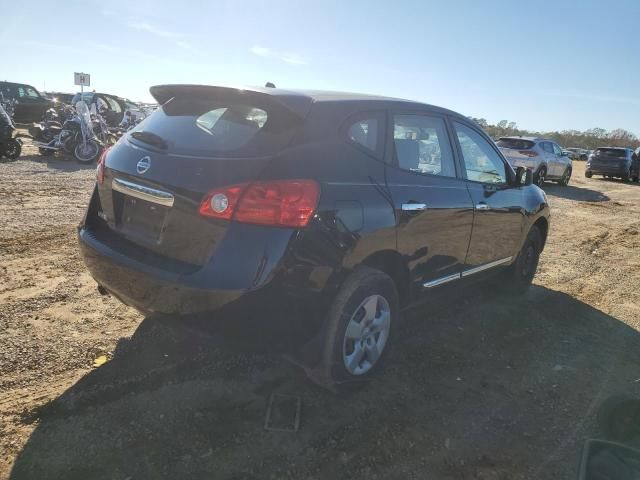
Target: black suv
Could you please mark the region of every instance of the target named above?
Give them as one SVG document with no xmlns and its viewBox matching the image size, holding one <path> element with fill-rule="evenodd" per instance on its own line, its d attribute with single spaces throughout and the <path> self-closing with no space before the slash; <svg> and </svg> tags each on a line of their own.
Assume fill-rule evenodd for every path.
<svg viewBox="0 0 640 480">
<path fill-rule="evenodd" d="M 504 285 L 514 291 L 524 291 L 532 281 L 549 229 L 549 209 L 544 192 L 531 183 L 531 173 L 522 167 L 513 171 L 491 139 L 472 121 L 449 110 L 409 101 L 345 93 L 290 91 L 269 88 L 240 90 L 209 86 L 171 85 L 150 88 L 161 107 L 101 157 L 98 165 L 96 186 L 78 234 L 84 261 L 101 288 L 143 312 L 179 315 L 217 321 L 229 313 L 238 323 L 244 316 L 258 320 L 260 329 L 269 328 L 282 319 L 308 369 L 321 381 L 338 382 L 361 378 L 375 367 L 399 318 L 401 304 L 501 271 Z"/>
<path fill-rule="evenodd" d="M 635 153 L 631 148 L 609 147 L 601 147 L 596 149 L 588 158 L 585 168 L 585 177 L 590 178 L 594 175 L 601 175 L 607 177 L 615 177 L 620 178 L 624 181 L 628 181 L 632 180 L 638 182 L 640 175 L 640 159 L 638 155 L 639 149 Z"/>
<path fill-rule="evenodd" d="M 44 97 L 32 86 L 24 84 L 0 81 L 0 91 L 5 100 L 15 99 L 18 103 L 15 106 L 14 122 L 19 123 L 28 123 L 39 122 L 42 118 L 45 111 L 54 106 L 54 102 L 49 100 Z"/>
</svg>

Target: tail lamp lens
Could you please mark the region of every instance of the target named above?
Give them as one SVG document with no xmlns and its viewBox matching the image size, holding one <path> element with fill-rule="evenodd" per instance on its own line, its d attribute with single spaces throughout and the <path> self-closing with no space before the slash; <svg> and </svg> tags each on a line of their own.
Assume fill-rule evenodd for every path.
<svg viewBox="0 0 640 480">
<path fill-rule="evenodd" d="M 317 207 L 320 192 L 318 184 L 314 181 L 308 180 L 282 180 L 280 181 L 256 182 L 226 187 L 210 192 L 201 203 L 200 210 L 201 215 L 215 218 L 230 219 L 242 223 L 265 225 L 293 227 L 305 227 L 309 222 Z"/>
<path fill-rule="evenodd" d="M 240 184 L 227 187 L 209 192 L 201 203 L 199 212 L 202 216 L 229 220 L 232 216 L 240 196 L 247 186 L 247 184 Z"/>
<path fill-rule="evenodd" d="M 104 180 L 104 173 L 106 158 L 110 148 L 104 149 L 99 158 L 96 169 L 96 179 L 98 183 L 98 184 L 102 184 Z"/>
</svg>

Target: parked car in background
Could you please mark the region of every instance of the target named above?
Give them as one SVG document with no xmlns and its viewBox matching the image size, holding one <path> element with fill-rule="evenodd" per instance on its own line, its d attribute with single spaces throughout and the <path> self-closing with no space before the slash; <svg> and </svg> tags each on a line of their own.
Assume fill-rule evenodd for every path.
<svg viewBox="0 0 640 480">
<path fill-rule="evenodd" d="M 588 150 L 577 148 L 567 148 L 564 150 L 571 152 L 572 152 L 573 156 L 570 156 L 571 159 L 585 161 L 587 160 L 590 153 Z"/>
<path fill-rule="evenodd" d="M 26 84 L 0 81 L 0 91 L 5 100 L 16 100 L 15 109 L 13 120 L 17 123 L 31 123 L 40 121 L 45 111 L 54 106 L 54 103 L 41 95 L 33 86 Z"/>
<path fill-rule="evenodd" d="M 74 105 L 82 99 L 90 108 L 92 104 L 95 104 L 97 111 L 100 111 L 105 120 L 110 127 L 117 127 L 122 121 L 127 106 L 126 105 L 125 99 L 111 94 L 91 92 L 86 92 L 82 93 L 76 93 L 72 99 L 72 104 Z"/>
<path fill-rule="evenodd" d="M 208 86 L 167 85 L 150 88 L 161 107 L 103 155 L 98 164 L 96 185 L 78 235 L 86 267 L 103 290 L 142 311 L 182 315 L 212 322 L 231 314 L 235 324 L 253 316 L 259 330 L 280 329 L 314 379 L 333 384 L 360 378 L 375 369 L 400 318 L 400 305 L 429 296 L 432 292 L 500 272 L 504 287 L 521 293 L 530 285 L 547 238 L 549 209 L 544 192 L 531 184 L 531 172 L 522 167 L 514 171 L 491 140 L 476 123 L 452 111 L 414 102 L 355 94 L 291 91 L 272 88 L 238 89 Z"/>
<path fill-rule="evenodd" d="M 61 103 L 67 105 L 71 105 L 73 100 L 74 94 L 70 93 L 56 92 L 42 92 L 43 96 L 46 96 L 50 100 L 57 104 Z"/>
<path fill-rule="evenodd" d="M 640 175 L 640 161 L 638 157 L 639 149 L 635 152 L 629 148 L 607 147 L 599 147 L 588 158 L 585 168 L 585 177 L 590 178 L 594 175 L 601 175 L 605 177 L 611 177 L 620 178 L 624 181 L 632 180 L 638 182 Z"/>
<path fill-rule="evenodd" d="M 572 172 L 572 163 L 568 155 L 554 142 L 545 138 L 531 137 L 501 137 L 496 143 L 506 158 L 513 167 L 524 167 L 533 171 L 534 183 L 541 187 L 546 180 L 553 180 L 564 186 L 568 185 Z"/>
</svg>

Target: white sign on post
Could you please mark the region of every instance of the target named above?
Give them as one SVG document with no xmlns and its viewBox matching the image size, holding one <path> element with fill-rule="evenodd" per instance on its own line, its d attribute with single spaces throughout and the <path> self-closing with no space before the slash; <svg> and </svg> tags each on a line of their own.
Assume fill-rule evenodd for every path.
<svg viewBox="0 0 640 480">
<path fill-rule="evenodd" d="M 75 85 L 84 86 L 90 86 L 90 74 L 80 73 L 75 72 L 77 73 L 74 73 L 74 83 Z"/>
</svg>

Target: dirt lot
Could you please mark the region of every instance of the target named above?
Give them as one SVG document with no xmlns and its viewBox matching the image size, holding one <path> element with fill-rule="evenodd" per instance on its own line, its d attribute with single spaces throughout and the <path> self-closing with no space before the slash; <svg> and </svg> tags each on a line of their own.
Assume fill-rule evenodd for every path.
<svg viewBox="0 0 640 480">
<path fill-rule="evenodd" d="M 377 380 L 346 396 L 333 395 L 308 382 L 301 371 L 275 354 L 233 347 L 218 337 L 143 318 L 114 299 L 100 296 L 79 258 L 75 233 L 94 181 L 94 170 L 67 160 L 48 160 L 28 154 L 15 163 L 0 165 L 0 478 L 68 479 L 217 478 L 342 478 L 549 479 L 574 478 L 583 439 L 597 435 L 594 419 L 598 406 L 613 393 L 640 394 L 640 185 L 584 178 L 582 163 L 576 162 L 571 187 L 546 186 L 553 209 L 552 228 L 534 286 L 526 296 L 517 299 L 483 289 L 463 294 L 464 301 L 436 302 L 408 312 Z M 268 398 L 273 392 L 297 395 L 302 399 L 301 426 L 297 433 L 265 431 L 264 422 Z M 106 353 L 112 359 L 100 368 L 91 368 L 95 358 Z"/>
</svg>

